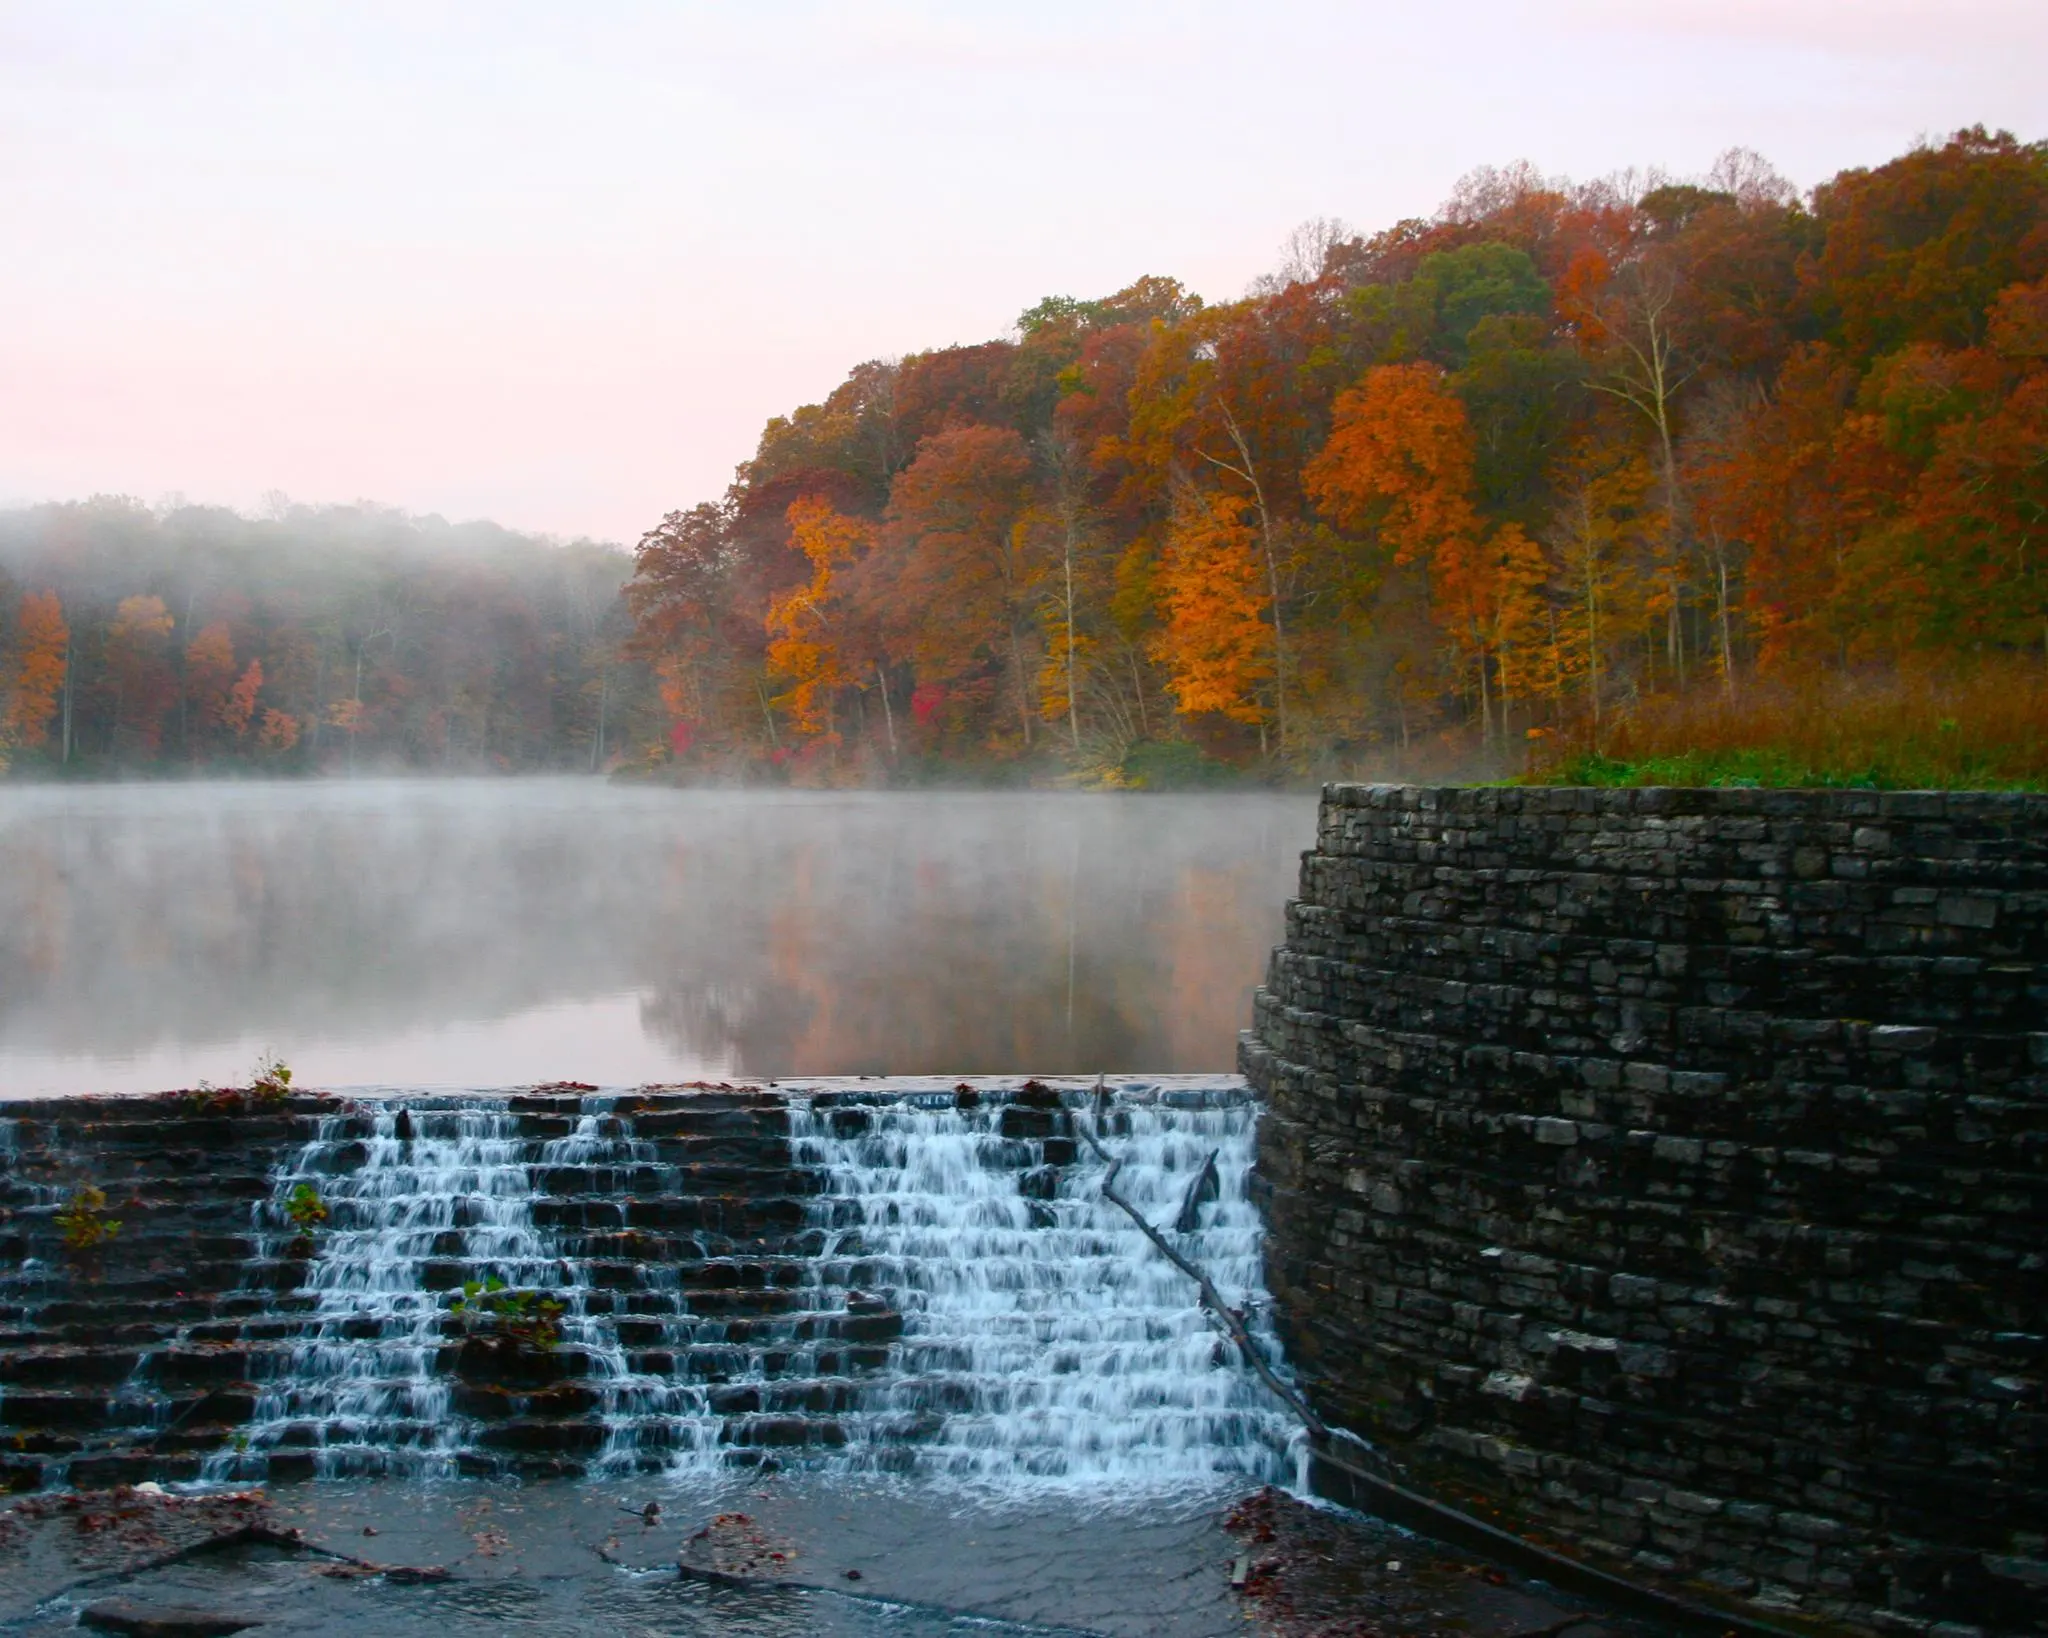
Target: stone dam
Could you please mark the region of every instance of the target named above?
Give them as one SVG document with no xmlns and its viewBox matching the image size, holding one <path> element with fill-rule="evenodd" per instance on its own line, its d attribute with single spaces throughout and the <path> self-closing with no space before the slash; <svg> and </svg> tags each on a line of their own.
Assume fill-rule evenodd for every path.
<svg viewBox="0 0 2048 1638">
<path fill-rule="evenodd" d="M 1892 1633 L 2048 1630 L 2048 797 L 1917 793 L 1332 787 L 1240 1059 L 1264 1104 L 1257 1167 L 1268 1216 L 1267 1274 L 1291 1363 L 1325 1418 L 1370 1440 L 1401 1481 L 1634 1579 L 1719 1591 L 1733 1608 L 1781 1621 Z"/>
<path fill-rule="evenodd" d="M 1234 1077 L 600 1088 L 567 1085 L 469 1095 L 212 1093 L 0 1103 L 0 1489 L 328 1478 L 679 1474 L 800 1466 L 932 1479 L 1171 1490 L 1235 1474 L 1514 1538 L 1725 1616 L 1728 1628 L 1967 1637 L 2048 1630 L 2048 1120 L 2048 798 L 1916 793 L 1332 788 Z M 1118 1189 L 1241 1313 L 1262 1363 L 1297 1385 L 1334 1436 L 1313 1442 L 1193 1300 L 1192 1282 L 1106 1201 L 1093 1131 L 1118 1161 Z"/>
<path fill-rule="evenodd" d="M 1094 1197 L 1104 1166 L 1077 1153 L 1076 1119 L 1119 1153 L 1121 1192 L 1153 1217 L 1181 1221 L 1186 1252 L 1247 1304 L 1266 1350 L 1258 1218 L 1246 1195 L 1255 1111 L 1241 1085 L 1225 1080 L 1064 1091 L 1043 1084 L 794 1094 L 774 1089 L 549 1089 L 464 1097 L 199 1095 L 0 1104 L 0 1482 L 12 1488 L 301 1478 L 684 1474 L 812 1460 L 872 1473 L 1169 1487 L 1229 1472 L 1280 1478 L 1293 1423 L 1205 1320 L 1181 1271 L 1152 1253 L 1131 1221 Z M 97 1188 L 106 1204 L 80 1215 L 80 1188 Z M 83 1246 L 80 1222 L 120 1225 Z"/>
</svg>

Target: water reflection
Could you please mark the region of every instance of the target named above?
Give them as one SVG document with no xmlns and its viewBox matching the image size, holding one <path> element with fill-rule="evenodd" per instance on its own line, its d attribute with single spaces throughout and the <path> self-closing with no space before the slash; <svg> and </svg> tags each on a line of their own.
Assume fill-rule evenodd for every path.
<svg viewBox="0 0 2048 1638">
<path fill-rule="evenodd" d="M 280 1050 L 315 1082 L 480 1085 L 570 1077 L 609 1083 L 719 1075 L 1225 1069 L 1315 819 L 1312 797 L 976 794 L 689 793 L 613 789 L 590 781 L 349 783 L 0 790 L 0 1094 L 133 1089 L 238 1078 L 260 1050 Z"/>
</svg>

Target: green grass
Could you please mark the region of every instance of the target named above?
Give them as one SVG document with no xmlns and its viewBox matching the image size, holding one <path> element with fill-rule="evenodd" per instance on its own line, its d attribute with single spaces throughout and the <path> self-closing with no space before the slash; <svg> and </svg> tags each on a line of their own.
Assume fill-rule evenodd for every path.
<svg viewBox="0 0 2048 1638">
<path fill-rule="evenodd" d="M 1516 783 L 1553 785 L 1905 789 L 2048 790 L 2048 678 L 2038 661 L 1982 663 L 1966 675 L 1809 676 L 1749 685 L 1736 699 L 1708 691 L 1646 699 L 1607 725 L 1596 747 L 1584 728 L 1560 736 Z"/>
<path fill-rule="evenodd" d="M 1627 760 L 1585 753 L 1518 779 L 1517 784 L 1642 787 L 1911 789 L 2048 790 L 2048 779 L 2004 775 L 1988 765 L 1955 764 L 1911 755 L 1872 760 L 1858 765 L 1820 765 L 1779 747 L 1756 747 L 1737 750 L 1667 754 Z"/>
</svg>

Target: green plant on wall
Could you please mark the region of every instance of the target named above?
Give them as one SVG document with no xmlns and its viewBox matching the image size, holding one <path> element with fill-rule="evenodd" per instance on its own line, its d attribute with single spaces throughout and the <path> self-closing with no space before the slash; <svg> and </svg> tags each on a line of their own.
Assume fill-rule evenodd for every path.
<svg viewBox="0 0 2048 1638">
<path fill-rule="evenodd" d="M 250 1090 L 259 1101 L 267 1103 L 281 1102 L 289 1095 L 294 1075 L 289 1065 L 272 1053 L 267 1053 L 258 1063 L 252 1074 Z"/>
<path fill-rule="evenodd" d="M 120 1221 L 106 1217 L 107 1197 L 105 1191 L 94 1185 L 86 1184 L 75 1188 L 55 1219 L 67 1249 L 74 1252 L 87 1252 L 97 1249 L 118 1234 L 122 1226 Z"/>
<path fill-rule="evenodd" d="M 522 1347 L 549 1352 L 561 1342 L 560 1318 L 565 1306 L 534 1291 L 510 1291 L 498 1276 L 489 1276 L 481 1281 L 466 1281 L 449 1309 L 459 1318 L 471 1335 L 502 1337 Z"/>
<path fill-rule="evenodd" d="M 328 1221 L 329 1210 L 315 1185 L 303 1180 L 290 1191 L 284 1203 L 284 1213 L 298 1231 L 290 1249 L 294 1256 L 304 1258 L 313 1255 L 314 1235 Z"/>
<path fill-rule="evenodd" d="M 309 1235 L 326 1222 L 330 1214 L 328 1208 L 314 1183 L 302 1181 L 293 1188 L 285 1201 L 285 1211 L 288 1218 L 301 1233 Z"/>
</svg>

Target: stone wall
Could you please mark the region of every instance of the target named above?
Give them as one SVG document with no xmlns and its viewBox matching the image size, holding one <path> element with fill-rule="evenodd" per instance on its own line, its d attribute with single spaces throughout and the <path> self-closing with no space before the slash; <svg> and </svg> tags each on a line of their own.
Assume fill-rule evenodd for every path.
<svg viewBox="0 0 2048 1638">
<path fill-rule="evenodd" d="M 1323 1414 L 1377 1444 L 1403 1480 L 1595 1564 L 1757 1615 L 1887 1633 L 2048 1630 L 2048 1117 L 2048 797 L 1976 794 L 1359 787 L 1331 786 L 1241 1062 L 1266 1101 L 1259 1166 L 1271 1199 L 1267 1273 L 1293 1359 Z"/>
<path fill-rule="evenodd" d="M 205 1458 L 231 1447 L 318 1318 L 309 1284 L 320 1243 L 300 1247 L 273 1197 L 278 1170 L 319 1138 L 328 1188 L 366 1165 L 374 1120 L 370 1107 L 319 1093 L 269 1101 L 234 1092 L 0 1103 L 0 1491 L 199 1478 Z M 538 1089 L 501 1098 L 515 1163 L 532 1177 L 531 1218 L 552 1252 L 577 1269 L 585 1306 L 612 1314 L 634 1370 L 677 1369 L 669 1334 L 677 1307 L 715 1316 L 721 1340 L 776 1321 L 801 1285 L 807 1198 L 819 1183 L 791 1160 L 785 1099 L 749 1089 L 651 1091 L 586 1101 L 582 1089 Z M 572 1345 L 538 1352 L 479 1346 L 450 1315 L 434 1370 L 453 1384 L 449 1409 L 481 1426 L 459 1469 L 477 1475 L 575 1473 L 604 1437 L 586 1358 Z M 712 1389 L 713 1409 L 732 1409 L 725 1436 L 748 1454 L 825 1435 L 826 1423 Z M 450 1295 L 487 1271 L 463 1229 L 465 1201 L 450 1198 L 417 1274 L 426 1290 Z M 279 1448 L 250 1450 L 237 1476 L 289 1480 L 315 1472 L 311 1430 Z M 99 1189 L 115 1232 L 94 1247 L 67 1245 L 60 1214 L 83 1186 Z M 426 1096 L 397 1103 L 408 1143 L 412 1121 L 481 1100 Z M 587 1114 L 602 1110 L 607 1134 L 550 1160 Z M 860 1343 L 860 1315 L 819 1320 Z M 713 1348 L 696 1380 L 711 1381 Z"/>
<path fill-rule="evenodd" d="M 975 1113 L 974 1163 L 1035 1228 L 1052 1228 L 1077 1159 L 1076 1112 L 1094 1103 L 1085 1087 L 990 1081 L 979 1086 L 880 1082 L 809 1091 L 800 1125 L 788 1089 L 697 1085 L 608 1092 L 567 1085 L 483 1094 L 258 1095 L 210 1090 L 153 1097 L 0 1102 L 0 1492 L 141 1482 L 454 1472 L 478 1477 L 662 1470 L 686 1454 L 737 1470 L 846 1450 L 904 1469 L 950 1410 L 975 1411 L 980 1379 L 939 1339 L 907 1364 L 891 1351 L 905 1329 L 906 1258 L 874 1249 L 862 1228 L 869 1197 L 849 1198 L 819 1144 L 861 1138 L 892 1105 Z M 1217 1077 L 1206 1087 L 1124 1081 L 1098 1125 L 1124 1137 L 1140 1099 L 1188 1112 L 1245 1107 L 1244 1089 Z M 561 1303 L 552 1336 L 465 1286 L 493 1277 L 515 1281 L 504 1301 Z M 928 1372 L 929 1416 L 866 1390 L 911 1369 Z M 903 1213 L 914 1222 L 930 1167 L 905 1166 Z M 326 1215 L 308 1231 L 289 1212 L 302 1185 Z"/>
</svg>

